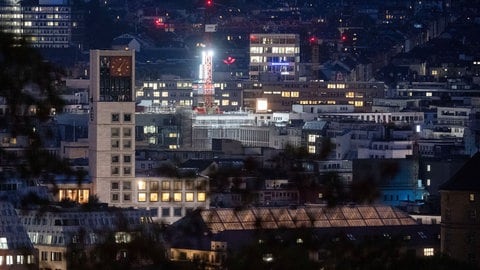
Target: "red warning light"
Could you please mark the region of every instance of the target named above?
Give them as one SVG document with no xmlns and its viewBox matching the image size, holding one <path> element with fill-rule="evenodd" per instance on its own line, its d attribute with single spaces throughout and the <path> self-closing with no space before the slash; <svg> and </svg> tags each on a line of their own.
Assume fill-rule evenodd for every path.
<svg viewBox="0 0 480 270">
<path fill-rule="evenodd" d="M 309 42 L 311 43 L 315 43 L 317 40 L 317 38 L 313 36 L 309 38 Z"/>
<path fill-rule="evenodd" d="M 342 35 L 341 38 L 342 41 L 346 41 L 347 40 L 347 36 L 346 35 Z"/>
<path fill-rule="evenodd" d="M 213 1 L 211 0 L 207 0 L 206 2 L 206 6 L 209 7 L 211 7 L 213 5 Z"/>
<path fill-rule="evenodd" d="M 227 57 L 227 58 L 223 60 L 224 63 L 228 65 L 229 65 L 233 64 L 236 60 L 236 59 L 230 56 Z"/>
</svg>

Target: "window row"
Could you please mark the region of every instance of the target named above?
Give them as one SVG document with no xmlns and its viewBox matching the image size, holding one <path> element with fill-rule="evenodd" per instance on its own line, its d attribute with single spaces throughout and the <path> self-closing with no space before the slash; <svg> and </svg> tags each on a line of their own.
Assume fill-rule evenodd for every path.
<svg viewBox="0 0 480 270">
<path fill-rule="evenodd" d="M 55 252 L 41 251 L 40 256 L 41 254 L 41 256 L 40 260 L 43 261 L 62 261 L 62 253 L 60 252 Z"/>
<path fill-rule="evenodd" d="M 124 166 L 126 167 L 123 167 L 122 174 L 124 176 L 131 176 L 132 174 L 132 168 L 128 166 Z M 120 166 L 112 166 L 111 169 L 111 175 L 114 176 L 119 176 L 120 174 Z M 113 189 L 113 186 L 112 187 Z"/>
<path fill-rule="evenodd" d="M 131 137 L 132 135 L 132 129 L 128 127 L 123 127 L 125 128 L 120 129 L 120 127 L 115 127 L 111 128 L 111 137 L 113 138 L 120 137 L 120 130 L 122 130 L 123 137 Z"/>
<path fill-rule="evenodd" d="M 119 139 L 112 139 L 111 142 L 111 148 L 119 150 L 120 148 L 120 142 L 122 142 L 123 149 L 131 149 L 132 147 L 132 140 L 128 139 L 121 140 Z"/>
<path fill-rule="evenodd" d="M 121 114 L 119 113 L 112 113 L 111 116 L 111 122 L 120 122 L 120 118 Z M 123 116 L 123 122 L 131 122 L 132 120 L 132 114 L 130 113 L 124 113 Z"/>
<path fill-rule="evenodd" d="M 206 180 L 172 180 L 155 181 L 137 180 L 137 189 L 141 191 L 149 191 L 170 190 L 206 190 L 207 184 Z M 111 184 L 111 190 L 120 190 L 121 187 L 124 190 L 131 190 L 131 181 L 122 181 L 124 182 L 116 181 L 112 181 Z M 114 168 L 120 168 L 118 167 L 111 167 Z M 126 168 L 131 168 L 129 167 L 123 167 Z M 122 187 L 119 185 L 122 184 Z"/>
<path fill-rule="evenodd" d="M 187 202 L 206 202 L 206 192 L 200 192 L 196 193 L 194 192 L 184 192 L 186 193 L 178 192 L 149 192 L 151 193 L 143 192 L 139 192 L 137 195 L 137 202 Z M 111 202 L 120 202 L 121 194 L 119 193 L 112 193 L 111 198 Z M 123 193 L 123 201 L 131 201 L 131 193 Z"/>
<path fill-rule="evenodd" d="M 7 266 L 17 264 L 17 265 L 30 264 L 35 264 L 34 255 L 0 255 L 0 266 L 7 265 Z"/>
</svg>

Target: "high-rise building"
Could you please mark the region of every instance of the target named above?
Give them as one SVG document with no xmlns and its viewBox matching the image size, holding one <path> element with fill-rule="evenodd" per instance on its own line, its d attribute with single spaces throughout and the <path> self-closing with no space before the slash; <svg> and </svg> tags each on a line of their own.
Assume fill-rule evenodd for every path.
<svg viewBox="0 0 480 270">
<path fill-rule="evenodd" d="M 6 32 L 12 33 L 27 40 L 33 47 L 40 48 L 68 48 L 72 46 L 81 46 L 79 34 L 83 25 L 81 13 L 75 11 L 69 0 L 44 0 L 30 1 L 8 0 L 0 0 L 0 27 Z"/>
<path fill-rule="evenodd" d="M 300 52 L 300 39 L 298 34 L 250 34 L 250 50 L 249 73 L 250 79 L 256 81 L 293 81 L 298 80 L 299 74 Z"/>
<path fill-rule="evenodd" d="M 134 71 L 135 56 L 134 51 L 92 50 L 90 54 L 90 78 L 91 82 L 90 97 L 89 141 L 90 139 L 89 160 L 90 173 L 93 185 L 93 192 L 102 201 L 107 202 L 114 201 L 120 203 L 125 199 L 131 200 L 130 189 L 125 189 L 126 194 L 117 194 L 121 199 L 111 197 L 110 191 L 113 182 L 118 183 L 119 181 L 125 186 L 133 187 L 135 162 L 135 111 L 134 88 Z"/>
</svg>

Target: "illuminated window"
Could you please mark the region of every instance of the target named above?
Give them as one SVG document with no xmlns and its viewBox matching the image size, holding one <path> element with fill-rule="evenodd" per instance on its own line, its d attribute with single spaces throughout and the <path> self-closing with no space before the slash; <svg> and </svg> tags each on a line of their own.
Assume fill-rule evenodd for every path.
<svg viewBox="0 0 480 270">
<path fill-rule="evenodd" d="M 362 107 L 363 105 L 363 101 L 355 101 L 354 106 L 357 107 Z"/>
<path fill-rule="evenodd" d="M 153 94 L 154 97 L 160 97 L 160 92 L 158 91 L 154 91 Z"/>
<path fill-rule="evenodd" d="M 188 192 L 185 194 L 185 198 L 186 202 L 193 202 L 194 200 L 194 193 L 192 192 Z"/>
<path fill-rule="evenodd" d="M 177 202 L 181 202 L 182 200 L 182 193 L 180 192 L 175 192 L 174 195 L 174 201 Z"/>
<path fill-rule="evenodd" d="M 282 91 L 281 96 L 284 97 L 290 97 L 290 92 L 284 91 Z"/>
<path fill-rule="evenodd" d="M 431 185 L 431 179 L 427 179 L 427 181 L 426 185 L 429 186 Z"/>
<path fill-rule="evenodd" d="M 431 97 L 432 96 L 432 92 L 426 92 L 426 96 L 429 97 Z"/>
<path fill-rule="evenodd" d="M 438 75 L 438 71 L 436 70 L 432 70 L 431 73 L 431 75 L 436 76 L 434 75 Z"/>
<path fill-rule="evenodd" d="M 340 89 L 344 89 L 345 88 L 345 84 L 336 84 L 336 88 Z"/>
<path fill-rule="evenodd" d="M 316 147 L 311 145 L 309 146 L 308 147 L 308 153 L 313 154 L 317 153 L 316 152 Z"/>
<path fill-rule="evenodd" d="M 328 102 L 327 100 L 327 104 L 331 105 L 335 105 L 336 103 L 337 102 L 333 100 L 329 100 Z"/>
<path fill-rule="evenodd" d="M 233 106 L 238 106 L 238 102 L 236 101 L 232 101 L 231 104 Z"/>
<path fill-rule="evenodd" d="M 144 192 L 140 192 L 142 193 L 138 193 L 138 202 L 146 202 L 146 193 Z"/>
<path fill-rule="evenodd" d="M 427 172 L 430 172 L 431 170 L 431 166 L 429 165 L 427 165 Z"/>
<path fill-rule="evenodd" d="M 327 87 L 329 89 L 335 89 L 336 87 L 336 85 L 334 84 L 328 84 Z"/>
<path fill-rule="evenodd" d="M 137 183 L 138 190 L 146 190 L 146 181 L 142 180 L 139 180 Z"/>
<path fill-rule="evenodd" d="M 150 201 L 153 202 L 158 202 L 159 196 L 158 198 L 158 194 L 157 192 L 153 192 L 151 193 L 150 194 Z"/>
<path fill-rule="evenodd" d="M 169 145 L 169 149 L 173 150 L 178 148 L 178 146 L 176 145 Z"/>
<path fill-rule="evenodd" d="M 354 92 L 346 92 L 345 95 L 346 98 L 354 98 Z"/>
<path fill-rule="evenodd" d="M 175 138 L 179 136 L 177 135 L 179 134 L 175 133 L 172 132 L 168 134 L 169 139 L 170 138 Z"/>
<path fill-rule="evenodd" d="M 168 92 L 166 91 L 162 91 L 162 95 L 160 96 L 164 97 L 168 97 Z"/>
<path fill-rule="evenodd" d="M 291 93 L 291 97 L 299 97 L 299 92 L 297 91 L 292 91 Z"/>
<path fill-rule="evenodd" d="M 308 137 L 308 142 L 311 143 L 315 143 L 317 138 L 319 137 L 319 135 L 311 134 L 309 134 Z"/>
<path fill-rule="evenodd" d="M 474 193 L 470 193 L 469 196 L 469 200 L 470 202 L 474 202 L 475 200 L 475 194 Z"/>
<path fill-rule="evenodd" d="M 169 202 L 170 200 L 170 193 L 168 192 L 162 192 L 162 196 L 161 198 L 162 202 Z"/>
<path fill-rule="evenodd" d="M 423 249 L 424 256 L 434 256 L 434 248 L 424 248 L 424 251 Z"/>
<path fill-rule="evenodd" d="M 6 258 L 6 265 L 12 265 L 13 263 L 13 256 L 11 255 L 7 255 Z"/>
<path fill-rule="evenodd" d="M 222 100 L 222 106 L 227 106 L 231 103 L 230 102 L 229 100 Z"/>
<path fill-rule="evenodd" d="M 206 193 L 204 192 L 201 192 L 197 193 L 197 201 L 200 202 L 204 202 L 206 199 Z"/>
</svg>

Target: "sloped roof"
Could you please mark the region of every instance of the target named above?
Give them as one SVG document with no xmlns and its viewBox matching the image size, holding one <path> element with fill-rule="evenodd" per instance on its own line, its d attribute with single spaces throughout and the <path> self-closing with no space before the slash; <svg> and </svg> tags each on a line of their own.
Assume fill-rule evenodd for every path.
<svg viewBox="0 0 480 270">
<path fill-rule="evenodd" d="M 470 158 L 447 182 L 440 186 L 440 190 L 446 190 L 469 191 L 480 191 L 480 169 L 479 171 L 480 163 L 480 152 L 478 152 Z"/>
<path fill-rule="evenodd" d="M 203 210 L 199 213 L 203 226 L 216 233 L 231 230 L 253 230 L 258 228 L 269 229 L 278 229 L 282 228 L 295 229 L 307 227 L 312 228 L 347 227 L 389 226 L 416 225 L 416 221 L 404 212 L 391 206 L 379 205 L 362 205 L 358 206 L 340 206 L 333 208 L 329 208 L 325 206 L 312 206 L 293 208 L 250 208 L 241 210 L 222 208 Z"/>
</svg>

